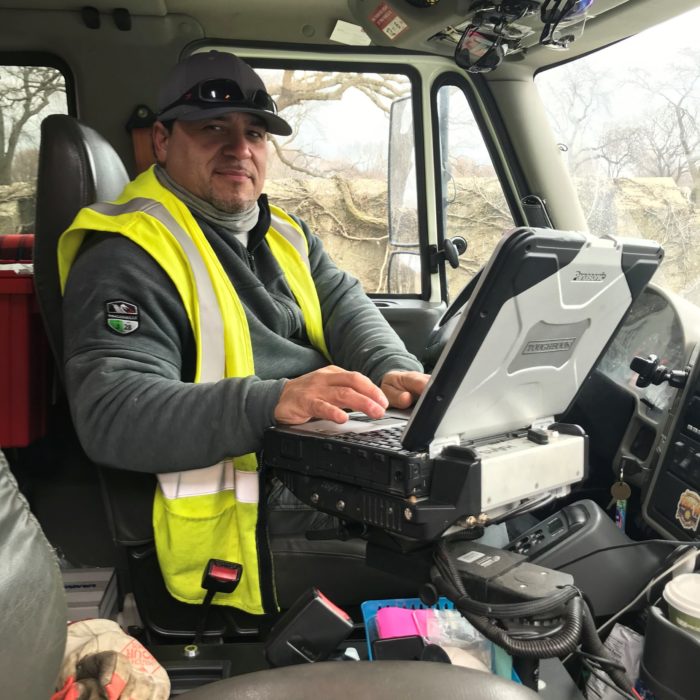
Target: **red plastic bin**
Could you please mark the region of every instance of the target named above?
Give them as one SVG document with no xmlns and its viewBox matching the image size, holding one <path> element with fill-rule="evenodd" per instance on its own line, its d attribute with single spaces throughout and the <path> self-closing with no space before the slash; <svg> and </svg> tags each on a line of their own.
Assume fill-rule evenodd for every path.
<svg viewBox="0 0 700 700">
<path fill-rule="evenodd" d="M 49 349 L 35 297 L 32 275 L 22 275 L 0 268 L 0 448 L 13 447 L 25 447 L 45 433 L 49 382 Z"/>
</svg>

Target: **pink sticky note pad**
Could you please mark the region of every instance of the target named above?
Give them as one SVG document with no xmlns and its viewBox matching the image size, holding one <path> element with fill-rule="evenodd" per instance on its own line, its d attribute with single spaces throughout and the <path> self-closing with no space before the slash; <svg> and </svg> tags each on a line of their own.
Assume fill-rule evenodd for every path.
<svg viewBox="0 0 700 700">
<path fill-rule="evenodd" d="M 426 636 L 428 618 L 434 611 L 427 609 L 412 609 L 393 607 L 385 607 L 378 610 L 375 619 L 378 639 L 382 639 L 411 636 L 415 635 Z"/>
</svg>

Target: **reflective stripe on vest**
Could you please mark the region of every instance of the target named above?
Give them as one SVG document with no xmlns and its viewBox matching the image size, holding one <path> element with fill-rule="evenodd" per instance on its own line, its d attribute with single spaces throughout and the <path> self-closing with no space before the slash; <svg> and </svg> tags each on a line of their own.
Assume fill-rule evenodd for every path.
<svg viewBox="0 0 700 700">
<path fill-rule="evenodd" d="M 168 499 L 174 499 L 192 496 L 207 495 L 226 490 L 234 490 L 237 500 L 247 503 L 257 503 L 259 499 L 258 471 L 247 471 L 234 468 L 233 460 L 225 460 L 210 467 L 170 473 L 159 474 L 158 478 L 164 496 Z"/>
<path fill-rule="evenodd" d="M 116 232 L 126 236 L 146 250 L 167 273 L 181 296 L 197 345 L 196 383 L 255 373 L 248 325 L 240 300 L 208 241 L 185 205 L 158 182 L 151 168 L 129 184 L 116 204 L 97 204 L 81 211 L 59 242 L 59 270 L 62 289 L 86 231 Z M 154 530 L 159 561 L 168 589 L 174 597 L 185 602 L 201 602 L 205 593 L 200 586 L 202 572 L 209 557 L 243 562 L 245 574 L 233 595 L 216 595 L 213 602 L 237 607 L 252 613 L 264 613 L 261 596 L 256 536 L 259 480 L 255 455 L 248 454 L 202 469 L 159 475 L 160 485 L 154 501 Z M 301 309 L 310 341 L 327 358 L 320 307 L 310 272 L 306 237 L 298 225 L 283 211 L 272 207 L 272 225 L 265 237 L 278 262 Z"/>
<path fill-rule="evenodd" d="M 310 271 L 310 264 L 308 256 L 307 239 L 298 225 L 287 214 L 277 207 L 270 206 L 271 216 L 271 229 L 268 233 L 267 241 L 273 255 L 279 262 L 286 259 L 292 259 L 296 257 L 304 263 L 304 269 L 298 265 L 281 265 L 282 269 L 305 319 L 313 319 L 317 310 L 320 315 L 320 309 L 315 287 L 305 284 L 304 275 Z M 313 346 L 322 352 L 330 363 L 330 355 L 326 346 L 322 323 L 311 323 L 307 321 L 306 328 L 308 336 Z M 277 233 L 281 235 L 269 235 Z"/>
</svg>

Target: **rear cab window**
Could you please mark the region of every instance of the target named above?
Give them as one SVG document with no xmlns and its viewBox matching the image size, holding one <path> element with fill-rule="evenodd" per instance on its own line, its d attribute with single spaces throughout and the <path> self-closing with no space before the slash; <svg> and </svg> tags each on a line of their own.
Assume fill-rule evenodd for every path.
<svg viewBox="0 0 700 700">
<path fill-rule="evenodd" d="M 68 113 L 68 107 L 65 76 L 57 68 L 44 65 L 0 65 L 0 149 L 0 235 L 33 233 L 34 227 L 34 213 L 39 144 L 39 129 L 42 119 L 52 113 Z"/>
</svg>

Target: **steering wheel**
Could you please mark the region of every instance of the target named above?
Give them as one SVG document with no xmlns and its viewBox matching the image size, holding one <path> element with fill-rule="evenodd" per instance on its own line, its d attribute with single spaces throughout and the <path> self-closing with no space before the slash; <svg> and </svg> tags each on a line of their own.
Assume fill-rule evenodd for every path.
<svg viewBox="0 0 700 700">
<path fill-rule="evenodd" d="M 427 374 L 432 371 L 446 343 L 453 331 L 466 304 L 471 297 L 484 269 L 480 268 L 450 304 L 428 337 L 421 359 Z"/>
</svg>

